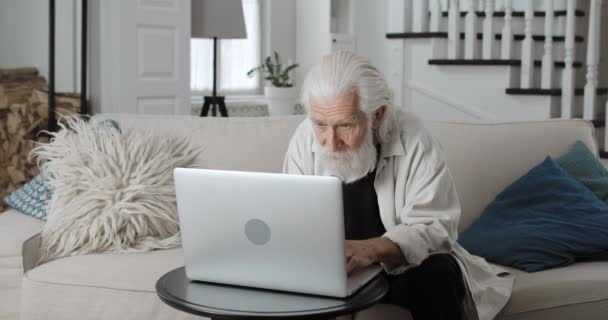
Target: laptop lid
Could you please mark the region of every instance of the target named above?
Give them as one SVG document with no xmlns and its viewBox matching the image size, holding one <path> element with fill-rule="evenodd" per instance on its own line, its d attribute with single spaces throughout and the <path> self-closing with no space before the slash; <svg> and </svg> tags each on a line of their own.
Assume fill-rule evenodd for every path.
<svg viewBox="0 0 608 320">
<path fill-rule="evenodd" d="M 174 174 L 187 278 L 195 280 L 339 297 L 348 296 L 344 251 L 344 230 L 341 181 L 334 177 L 313 176 L 176 168 Z"/>
</svg>

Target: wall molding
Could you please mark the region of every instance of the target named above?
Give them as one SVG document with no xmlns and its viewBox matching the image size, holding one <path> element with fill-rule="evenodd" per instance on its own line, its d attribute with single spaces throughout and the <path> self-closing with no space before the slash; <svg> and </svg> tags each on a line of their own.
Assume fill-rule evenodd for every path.
<svg viewBox="0 0 608 320">
<path fill-rule="evenodd" d="M 492 114 L 482 110 L 476 107 L 470 106 L 448 97 L 434 90 L 424 86 L 420 84 L 410 80 L 405 82 L 405 87 L 422 94 L 434 100 L 443 104 L 447 107 L 453 108 L 463 113 L 479 120 L 493 121 L 498 120 L 496 116 Z"/>
</svg>

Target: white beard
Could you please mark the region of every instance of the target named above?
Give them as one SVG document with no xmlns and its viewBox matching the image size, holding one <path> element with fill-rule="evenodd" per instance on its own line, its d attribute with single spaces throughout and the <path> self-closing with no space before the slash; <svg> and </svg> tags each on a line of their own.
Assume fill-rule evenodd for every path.
<svg viewBox="0 0 608 320">
<path fill-rule="evenodd" d="M 367 132 L 362 145 L 356 150 L 351 150 L 335 152 L 331 152 L 319 145 L 320 152 L 318 152 L 319 160 L 323 163 L 326 170 L 324 174 L 337 177 L 342 181 L 346 183 L 351 183 L 360 179 L 375 169 L 377 162 L 377 151 L 373 141 L 373 132 L 371 129 Z M 315 135 L 315 143 L 318 144 L 318 142 Z"/>
</svg>

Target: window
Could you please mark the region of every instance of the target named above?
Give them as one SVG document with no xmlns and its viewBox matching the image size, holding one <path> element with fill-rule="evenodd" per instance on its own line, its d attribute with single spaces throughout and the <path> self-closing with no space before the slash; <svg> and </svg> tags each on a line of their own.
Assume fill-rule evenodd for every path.
<svg viewBox="0 0 608 320">
<path fill-rule="evenodd" d="M 234 94 L 255 94 L 260 92 L 260 79 L 258 75 L 249 79 L 245 73 L 260 63 L 261 39 L 260 16 L 260 7 L 259 0 L 243 0 L 243 8 L 247 35 L 247 39 L 234 39 L 218 40 L 217 65 L 217 88 L 221 95 Z M 191 39 L 191 90 L 198 93 L 206 94 L 212 91 L 213 81 L 213 39 Z"/>
</svg>

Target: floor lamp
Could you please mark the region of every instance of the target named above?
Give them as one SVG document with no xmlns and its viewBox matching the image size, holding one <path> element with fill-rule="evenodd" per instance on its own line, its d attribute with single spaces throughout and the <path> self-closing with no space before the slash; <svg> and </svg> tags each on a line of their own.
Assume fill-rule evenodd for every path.
<svg viewBox="0 0 608 320">
<path fill-rule="evenodd" d="M 192 0 L 191 19 L 191 38 L 209 38 L 213 39 L 213 90 L 211 96 L 205 96 L 203 105 L 200 116 L 207 116 L 210 108 L 213 116 L 217 115 L 217 108 L 223 117 L 227 117 L 228 114 L 225 103 L 225 96 L 217 96 L 217 47 L 218 39 L 239 39 L 246 38 L 246 33 L 243 10 L 242 0 Z"/>
</svg>

